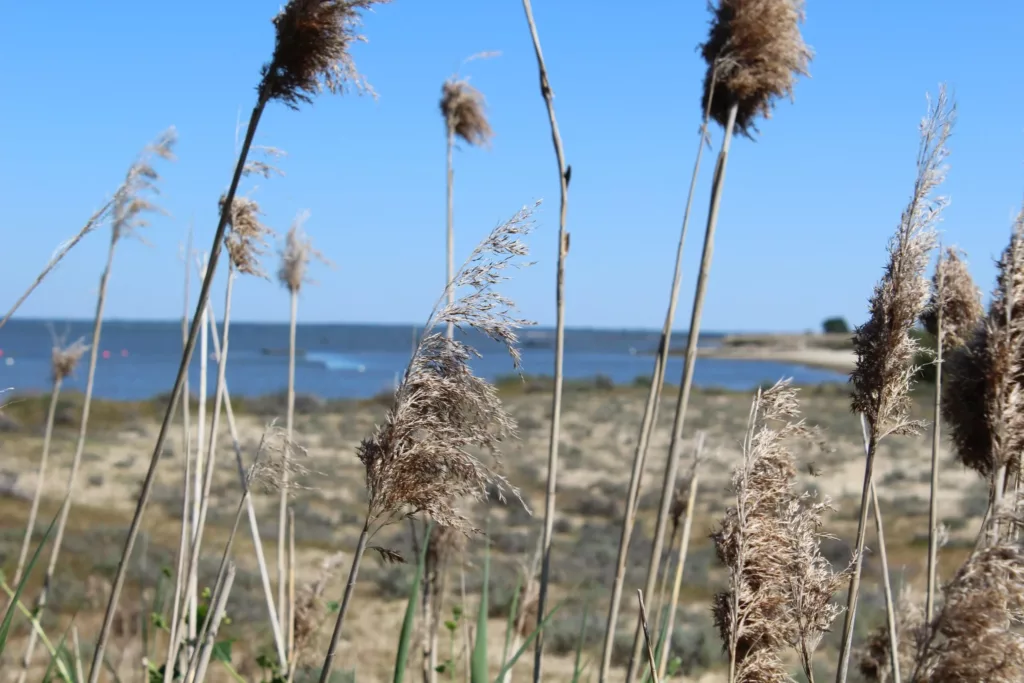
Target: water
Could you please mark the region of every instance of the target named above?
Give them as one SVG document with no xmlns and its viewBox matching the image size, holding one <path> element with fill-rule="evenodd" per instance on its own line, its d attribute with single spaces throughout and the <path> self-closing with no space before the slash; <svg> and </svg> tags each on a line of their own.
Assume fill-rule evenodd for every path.
<svg viewBox="0 0 1024 683">
<path fill-rule="evenodd" d="M 328 398 L 368 398 L 390 388 L 411 357 L 413 327 L 398 325 L 300 324 L 297 330 L 297 347 L 303 351 L 296 363 L 296 391 Z M 180 361 L 181 323 L 112 321 L 104 323 L 95 383 L 95 396 L 108 399 L 127 400 L 147 399 L 170 390 Z M 586 379 L 601 374 L 618 383 L 630 383 L 639 376 L 650 376 L 660 333 L 649 331 L 616 331 L 572 329 L 566 331 L 564 370 L 566 379 Z M 231 323 L 227 383 L 233 396 L 260 396 L 287 389 L 288 324 Z M 91 335 L 90 321 L 49 322 L 30 320 L 13 320 L 0 330 L 0 390 L 11 387 L 20 394 L 49 390 L 51 327 L 68 340 Z M 845 380 L 843 374 L 777 362 L 700 358 L 695 369 L 695 385 L 745 390 L 788 376 L 801 385 Z M 524 372 L 536 375 L 552 375 L 554 331 L 532 327 L 521 334 Z M 496 343 L 472 333 L 466 338 L 483 356 L 473 362 L 474 372 L 490 380 L 514 372 L 509 357 Z M 67 390 L 85 390 L 88 356 L 64 385 Z M 678 384 L 683 365 L 679 356 L 670 357 L 667 372 L 668 381 Z M 198 347 L 190 368 L 190 390 L 197 391 L 200 372 Z M 217 373 L 210 341 L 209 387 L 212 394 Z M 704 334 L 700 345 L 716 345 L 721 335 Z M 685 334 L 673 336 L 673 349 L 685 347 Z"/>
</svg>

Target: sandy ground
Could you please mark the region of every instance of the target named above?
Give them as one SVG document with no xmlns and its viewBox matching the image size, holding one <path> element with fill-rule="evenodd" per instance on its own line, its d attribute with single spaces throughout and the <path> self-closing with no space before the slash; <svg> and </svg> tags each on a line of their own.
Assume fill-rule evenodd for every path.
<svg viewBox="0 0 1024 683">
<path fill-rule="evenodd" d="M 723 358 L 738 360 L 764 360 L 796 364 L 848 373 L 855 367 L 856 357 L 849 345 L 849 335 L 787 334 L 731 335 L 723 339 L 720 346 L 699 349 L 699 355 L 706 357 Z"/>
<path fill-rule="evenodd" d="M 584 607 L 591 608 L 586 630 L 586 656 L 596 668 L 623 507 L 646 391 L 642 388 L 601 389 L 567 386 L 564 399 L 558 505 L 552 561 L 553 595 L 568 602 L 549 630 L 549 680 L 568 680 Z M 84 642 L 103 602 L 83 589 L 86 577 L 100 586 L 112 574 L 159 425 L 149 411 L 133 408 L 117 418 L 117 410 L 98 411 L 107 422 L 96 425 L 87 445 L 61 569 L 55 582 L 53 606 L 65 616 L 78 611 Z M 362 469 L 354 447 L 384 415 L 381 402 L 312 405 L 296 418 L 297 441 L 308 449 L 303 489 L 294 494 L 299 586 L 312 582 L 325 555 L 353 548 L 366 504 Z M 700 660 L 685 680 L 718 681 L 719 647 L 708 617 L 709 600 L 723 580 L 707 536 L 730 502 L 729 475 L 738 458 L 751 396 L 717 391 L 696 391 L 686 421 L 687 462 L 698 431 L 705 431 L 707 446 L 684 585 L 683 654 Z M 853 538 L 863 475 L 861 433 L 843 388 L 810 388 L 800 393 L 807 422 L 821 426 L 826 447 L 799 446 L 799 486 L 832 497 L 836 509 L 825 529 L 843 539 Z M 876 472 L 892 566 L 905 581 L 921 584 L 929 487 L 929 441 L 926 436 L 889 439 L 881 445 Z M 375 556 L 365 563 L 339 660 L 341 667 L 355 669 L 360 683 L 389 680 L 412 567 L 383 565 Z M 176 428 L 160 467 L 140 556 L 124 605 L 152 592 L 152 575 L 172 561 L 177 541 L 183 459 L 181 428 Z M 509 410 L 519 421 L 521 438 L 505 448 L 504 471 L 534 511 L 543 510 L 550 413 L 549 393 L 529 385 L 502 392 Z M 42 440 L 39 425 L 25 423 L 0 432 L 0 485 L 0 566 L 10 573 L 20 541 Z M 466 508 L 480 525 L 489 517 L 493 552 L 492 601 L 508 600 L 519 569 L 529 564 L 542 520 L 518 507 L 495 503 Z M 234 552 L 241 575 L 228 612 L 235 617 L 225 632 L 238 639 L 234 653 L 241 672 L 255 675 L 248 654 L 266 646 L 265 612 L 248 529 L 244 523 Z M 939 514 L 952 532 L 942 571 L 951 572 L 977 527 L 986 494 L 974 475 L 951 463 L 943 451 Z M 674 410 L 674 398 L 664 400 L 651 446 L 626 596 L 642 585 Z M 215 568 L 239 500 L 238 476 L 230 439 L 223 424 L 217 454 L 203 572 L 207 580 Z M 76 430 L 71 420 L 56 432 L 41 523 L 44 529 L 64 491 Z M 269 420 L 284 413 L 280 405 L 250 405 L 237 416 L 244 457 L 249 463 Z M 276 555 L 276 497 L 257 495 L 261 534 L 268 559 Z M 479 539 L 464 554 L 468 614 L 474 611 L 481 564 Z M 399 525 L 384 530 L 374 541 L 410 554 L 409 528 Z M 490 625 L 492 652 L 498 653 L 505 629 L 505 612 L 496 611 Z M 327 588 L 327 599 L 339 599 L 348 568 L 347 557 Z M 632 631 L 632 600 L 626 600 L 617 642 L 627 643 Z M 131 644 L 134 631 L 128 627 L 119 646 L 128 666 L 139 659 Z M 837 540 L 825 549 L 831 560 L 844 563 L 850 544 Z M 878 574 L 873 554 L 866 562 L 866 582 Z M 926 418 L 930 397 L 924 395 L 916 412 Z M 50 615 L 43 622 L 56 629 L 67 622 Z M 867 615 L 864 624 L 877 624 L 879 615 Z M 526 657 L 518 677 L 526 676 Z"/>
</svg>

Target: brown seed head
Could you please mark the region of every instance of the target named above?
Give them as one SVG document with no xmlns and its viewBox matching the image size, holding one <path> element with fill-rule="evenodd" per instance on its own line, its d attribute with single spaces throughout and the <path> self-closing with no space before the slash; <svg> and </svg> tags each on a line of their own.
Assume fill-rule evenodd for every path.
<svg viewBox="0 0 1024 683">
<path fill-rule="evenodd" d="M 365 42 L 365 37 L 358 33 L 361 23 L 361 11 L 390 0 L 289 0 L 273 21 L 276 29 L 276 41 L 272 60 L 263 67 L 260 91 L 262 98 L 279 100 L 294 109 L 301 102 L 311 102 L 314 96 L 325 90 L 338 94 L 353 86 L 358 92 L 373 92 L 359 74 L 349 51 L 354 42 Z"/>
<path fill-rule="evenodd" d="M 898 659 L 900 672 L 912 672 L 919 645 L 927 634 L 926 624 L 920 598 L 908 583 L 901 589 L 896 606 L 896 619 L 898 639 Z M 867 638 L 858 653 L 858 667 L 865 680 L 870 683 L 889 683 L 891 676 L 890 643 L 888 625 L 883 621 Z"/>
<path fill-rule="evenodd" d="M 174 160 L 173 149 L 176 139 L 176 131 L 172 126 L 145 149 L 135 163 L 130 167 L 122 184 L 116 193 L 111 208 L 112 238 L 115 242 L 141 228 L 148 226 L 148 222 L 143 215 L 150 213 L 166 213 L 146 196 L 160 193 L 157 183 L 159 177 L 153 165 L 154 158 L 170 161 Z"/>
<path fill-rule="evenodd" d="M 295 638 L 294 654 L 299 657 L 308 654 L 313 640 L 326 619 L 327 613 L 323 600 L 323 595 L 329 581 L 345 557 L 341 552 L 327 557 L 323 560 L 316 580 L 302 588 L 296 597 L 294 633 Z"/>
<path fill-rule="evenodd" d="M 799 28 L 804 16 L 802 0 L 720 0 L 713 12 L 708 40 L 699 47 L 708 66 L 701 103 L 702 113 L 711 97 L 710 111 L 712 118 L 725 127 L 732 105 L 737 104 L 736 131 L 748 136 L 758 132 L 755 123 L 758 116 L 770 117 L 776 99 L 785 96 L 792 97 L 796 75 L 806 75 L 812 52 L 803 41 Z"/>
<path fill-rule="evenodd" d="M 266 253 L 267 237 L 273 235 L 273 231 L 259 220 L 262 212 L 258 203 L 249 197 L 235 196 L 228 218 L 229 231 L 224 239 L 232 267 L 239 272 L 267 279 L 267 276 L 260 263 L 260 258 Z M 219 210 L 223 210 L 225 197 L 222 195 L 219 201 Z"/>
<path fill-rule="evenodd" d="M 411 513 L 424 512 L 442 526 L 451 526 L 467 532 L 472 530 L 468 520 L 453 507 L 461 497 L 485 501 L 490 487 L 502 497 L 508 482 L 474 455 L 475 450 L 491 451 L 497 461 L 499 442 L 515 434 L 515 421 L 506 413 L 494 387 L 473 374 L 468 362 L 477 354 L 470 346 L 430 330 L 449 322 L 461 328 L 469 327 L 505 345 L 518 368 L 515 328 L 527 322 L 513 318 L 514 303 L 493 291 L 493 286 L 505 279 L 500 272 L 529 251 L 518 238 L 532 230 L 531 211 L 525 208 L 509 221 L 495 229 L 476 249 L 448 287 L 468 287 L 473 291 L 440 308 L 446 290 L 424 328 L 425 332 L 416 349 L 383 424 L 359 446 L 358 454 L 365 467 L 370 519 L 384 524 Z M 513 497 L 519 498 L 518 490 L 510 487 Z"/>
<path fill-rule="evenodd" d="M 785 381 L 756 396 L 743 446 L 743 460 L 734 472 L 732 482 L 737 504 L 730 508 L 713 538 L 718 556 L 730 573 L 729 590 L 716 595 L 712 612 L 727 652 L 734 649 L 739 681 L 787 680 L 781 654 L 787 646 L 811 654 L 840 612 L 831 599 L 845 579 L 845 572 L 835 573 L 820 551 L 822 514 L 830 509 L 828 500 L 814 504 L 808 495 L 795 493 L 796 467 L 789 443 L 795 438 L 805 439 L 809 434 L 802 421 L 796 421 L 800 411 L 795 390 Z"/>
<path fill-rule="evenodd" d="M 442 96 L 440 102 L 440 109 L 450 134 L 457 136 L 473 147 L 487 144 L 493 133 L 485 115 L 485 101 L 483 95 L 466 81 L 453 78 L 446 81 L 442 86 Z"/>
<path fill-rule="evenodd" d="M 310 261 L 314 259 L 329 267 L 333 267 L 333 263 L 320 252 L 313 248 L 311 241 L 305 233 L 302 226 L 308 218 L 308 212 L 303 211 L 298 214 L 287 233 L 284 246 L 279 250 L 280 258 L 280 263 L 278 271 L 278 280 L 291 292 L 298 293 L 304 283 L 311 282 L 307 277 L 307 269 Z"/>
<path fill-rule="evenodd" d="M 930 289 L 925 273 L 935 240 L 935 227 L 947 202 L 944 197 L 933 196 L 935 191 L 945 178 L 948 152 L 946 145 L 955 117 L 955 106 L 949 103 L 943 86 L 934 105 L 929 100 L 929 110 L 920 127 L 921 133 L 914 193 L 888 246 L 889 259 L 884 272 L 869 301 L 870 319 L 855 331 L 854 341 L 857 363 L 850 380 L 853 386 L 852 409 L 866 417 L 876 439 L 892 434 L 916 434 L 921 424 L 909 419 L 910 400 L 909 391 L 918 368 L 913 362 L 920 345 L 910 334 L 928 301 Z"/>
<path fill-rule="evenodd" d="M 984 314 L 981 298 L 981 290 L 973 281 L 965 261 L 961 259 L 959 250 L 950 246 L 939 258 L 932 281 L 932 296 L 921 318 L 922 323 L 931 335 L 939 336 L 937 311 L 942 310 L 943 327 L 941 331 L 943 350 L 962 346 L 974 335 Z"/>
<path fill-rule="evenodd" d="M 1018 543 L 1002 542 L 975 551 L 969 556 L 956 575 L 943 589 L 944 605 L 932 624 L 934 632 L 931 641 L 926 644 L 919 659 L 915 681 L 984 681 L 988 683 L 1009 683 L 1024 680 L 1024 640 L 1019 631 L 1019 625 L 1024 622 L 1024 551 Z M 993 516 L 993 521 L 1017 529 L 1022 520 L 1016 514 L 1004 511 Z"/>
<path fill-rule="evenodd" d="M 943 394 L 943 414 L 950 426 L 958 460 L 987 478 L 1004 466 L 1019 469 L 1021 451 L 1024 447 L 1024 207 L 1017 218 L 1011 238 L 998 263 L 998 278 L 987 316 L 964 346 L 953 351 L 948 360 L 948 377 Z"/>
<path fill-rule="evenodd" d="M 89 345 L 85 343 L 84 338 L 80 338 L 66 347 L 58 343 L 54 344 L 51 354 L 51 373 L 53 381 L 62 381 L 73 373 L 83 355 L 90 349 Z"/>
</svg>

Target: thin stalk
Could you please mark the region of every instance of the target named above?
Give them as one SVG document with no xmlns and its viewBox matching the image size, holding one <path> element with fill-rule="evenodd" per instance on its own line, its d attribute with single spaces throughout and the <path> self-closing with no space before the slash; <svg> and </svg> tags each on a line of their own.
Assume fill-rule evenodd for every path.
<svg viewBox="0 0 1024 683">
<path fill-rule="evenodd" d="M 15 607 L 28 621 L 34 634 L 39 638 L 47 652 L 57 663 L 63 679 L 69 683 L 73 680 L 68 673 L 62 657 L 58 657 L 58 652 L 40 624 L 38 615 L 30 611 L 21 600 L 15 601 L 16 591 L 0 575 L 0 588 L 8 597 L 10 606 Z"/>
<path fill-rule="evenodd" d="M 200 290 L 196 313 L 191 325 L 187 347 L 182 357 L 166 410 L 143 484 L 112 586 L 111 594 L 100 630 L 90 669 L 88 683 L 97 683 L 102 668 L 103 656 L 107 643 L 126 575 L 127 568 L 142 521 L 143 515 L 151 495 L 156 473 L 188 368 L 197 339 L 201 322 L 200 313 L 206 308 L 213 279 L 223 246 L 223 240 L 227 227 L 228 213 L 232 205 L 252 141 L 267 100 L 267 94 L 261 93 L 252 113 L 243 146 L 221 212 L 210 253 L 210 264 Z"/>
<path fill-rule="evenodd" d="M 664 678 L 667 670 L 668 658 L 675 621 L 685 563 L 688 551 L 699 481 L 698 468 L 702 454 L 704 439 L 704 433 L 698 433 L 695 455 L 695 464 L 688 491 L 688 497 L 671 595 L 669 602 L 665 635 L 665 641 L 662 646 L 658 664 L 658 678 Z"/>
<path fill-rule="evenodd" d="M 285 466 L 282 472 L 282 484 L 279 498 L 277 552 L 278 612 L 283 624 L 290 624 L 292 620 L 288 611 L 287 596 L 287 521 L 289 468 Z M 289 358 L 286 424 L 287 444 L 293 444 L 295 399 L 295 372 L 298 289 L 290 289 Z M 290 457 L 289 448 L 285 447 L 283 454 L 286 463 Z M 287 649 L 286 655 L 290 655 L 291 650 Z"/>
<path fill-rule="evenodd" d="M 871 501 L 874 513 L 883 581 L 883 588 L 886 606 L 887 629 L 889 637 L 889 644 L 890 664 L 893 683 L 901 683 L 899 663 L 898 637 L 895 610 L 895 605 L 891 585 L 881 510 L 879 505 L 876 487 L 873 480 L 870 485 Z M 870 439 L 867 421 L 862 413 L 860 418 L 864 448 L 866 453 Z"/>
<path fill-rule="evenodd" d="M 845 683 L 848 675 L 850 654 L 852 650 L 853 630 L 861 581 L 863 551 L 865 542 L 867 519 L 870 507 L 869 502 L 873 481 L 873 471 L 878 442 L 875 431 L 871 429 L 868 440 L 864 479 L 857 535 L 854 550 L 853 570 L 850 583 L 844 620 L 840 653 L 836 679 L 837 683 Z"/>
<path fill-rule="evenodd" d="M 319 678 L 319 683 L 328 683 L 333 669 L 334 661 L 340 641 L 344 620 L 347 614 L 355 584 L 357 580 L 359 568 L 365 551 L 369 535 L 370 522 L 369 517 L 364 524 L 354 554 L 348 580 L 333 632 L 331 640 Z"/>
<path fill-rule="evenodd" d="M 198 566 L 201 555 L 200 551 L 205 530 L 216 455 L 216 436 L 219 425 L 219 417 L 223 401 L 223 393 L 226 382 L 226 373 L 229 336 L 231 301 L 233 289 L 234 273 L 229 270 L 226 287 L 223 338 L 218 356 L 218 374 L 215 392 L 214 409 L 206 452 L 208 456 L 204 475 L 198 495 L 202 498 L 190 549 L 186 583 L 190 586 L 198 586 Z M 189 629 L 190 638 L 196 638 L 199 634 L 194 632 L 198 624 L 194 620 Z M 212 310 L 208 308 L 201 315 L 202 319 L 208 321 L 213 318 Z M 205 329 L 202 336 L 207 338 L 209 329 Z M 194 659 L 195 653 L 189 658 Z"/>
<path fill-rule="evenodd" d="M 645 593 L 650 594 L 653 590 L 658 571 L 672 497 L 677 477 L 679 461 L 682 453 L 685 418 L 691 391 L 705 295 L 712 261 L 715 235 L 727 165 L 737 110 L 737 106 L 734 102 L 729 110 L 722 145 L 716 165 L 711 193 L 711 199 L 701 260 L 688 334 L 683 374 L 678 401 L 676 407 L 669 455 L 662 484 L 659 513 L 657 520 L 645 587 Z M 635 638 L 632 661 L 638 661 L 642 644 L 640 638 Z M 635 667 L 630 667 L 626 681 L 631 682 L 635 675 Z"/>
<path fill-rule="evenodd" d="M 72 627 L 72 639 L 74 651 L 74 663 L 76 674 L 75 681 L 80 682 L 84 680 L 83 663 L 82 665 L 81 649 L 77 625 L 73 624 Z"/>
<path fill-rule="evenodd" d="M 935 387 L 933 411 L 933 423 L 931 453 L 931 472 L 929 514 L 928 568 L 925 617 L 926 623 L 930 623 L 933 617 L 936 588 L 938 540 L 938 514 L 939 454 L 941 438 L 941 400 L 944 332 L 943 325 L 944 271 L 942 267 L 938 268 L 937 298 L 939 304 L 936 308 L 937 344 L 935 367 Z"/>
<path fill-rule="evenodd" d="M 472 642 L 469 621 L 466 617 L 460 620 L 463 639 L 463 648 L 462 648 L 464 668 L 464 676 L 466 683 L 470 683 L 471 677 L 471 663 L 470 654 L 472 647 Z M 468 604 L 466 588 L 465 573 L 465 557 L 463 553 L 462 561 L 460 565 L 460 588 L 461 600 L 463 607 L 463 615 L 465 615 L 465 609 Z"/>
<path fill-rule="evenodd" d="M 259 570 L 276 649 L 280 662 L 285 666 L 285 643 L 282 624 L 279 620 L 275 605 L 274 597 L 255 510 L 251 495 L 247 495 L 244 499 L 253 544 Z M 224 389 L 224 403 L 225 413 L 232 442 L 241 489 L 245 492 L 249 493 L 249 484 L 246 468 L 244 464 L 240 439 L 232 407 L 229 388 L 225 380 Z M 219 359 L 221 355 L 215 319 L 211 315 L 210 320 L 211 337 L 213 341 L 215 357 Z"/>
<path fill-rule="evenodd" d="M 200 358 L 199 393 L 197 411 L 196 438 L 196 447 L 193 490 L 190 547 L 190 563 L 187 583 L 188 599 L 188 636 L 190 642 L 196 643 L 197 618 L 199 597 L 197 573 L 191 571 L 193 563 L 197 566 L 199 561 L 197 540 L 202 534 L 201 512 L 204 499 L 204 476 L 207 470 L 205 453 L 206 411 L 208 396 L 208 320 L 211 314 L 209 310 L 203 309 L 200 336 Z M 209 263 L 203 261 L 200 273 L 200 278 Z M 189 653 L 191 658 L 193 653 L 190 646 Z"/>
<path fill-rule="evenodd" d="M 654 683 L 660 683 L 651 642 L 648 618 L 643 598 L 643 592 L 638 590 L 638 595 L 640 615 L 640 622 L 646 646 L 646 652 L 649 669 Z"/>
<path fill-rule="evenodd" d="M 85 224 L 73 238 L 64 244 L 50 260 L 33 282 L 8 311 L 0 322 L 0 328 L 4 327 L 18 309 L 66 255 L 74 247 L 88 234 L 94 230 L 118 198 L 127 188 L 122 185 L 114 196 L 109 200 L 87 220 Z"/>
<path fill-rule="evenodd" d="M 538 597 L 538 632 L 536 638 L 533 681 L 539 683 L 542 676 L 542 668 L 544 643 L 543 636 L 543 622 L 546 611 L 547 591 L 550 578 L 550 554 L 555 512 L 563 377 L 565 306 L 564 296 L 565 278 L 565 261 L 569 247 L 569 236 L 566 230 L 566 221 L 569 175 L 554 108 L 552 93 L 539 37 L 534 19 L 530 0 L 523 0 L 523 6 L 537 59 L 540 89 L 548 114 L 560 185 L 560 202 L 556 290 L 556 331 L 554 369 L 554 385 L 552 403 L 552 421 L 549 444 L 545 515 L 542 539 L 542 566 Z"/>
<path fill-rule="evenodd" d="M 295 568 L 296 555 L 295 540 L 295 529 L 294 508 L 288 507 L 288 549 L 288 591 L 287 614 L 287 655 L 294 660 L 294 637 L 296 593 Z"/>
<path fill-rule="evenodd" d="M 53 544 L 41 591 L 37 599 L 34 612 L 40 615 L 46 605 L 49 590 L 55 573 L 72 502 L 85 445 L 99 351 L 104 309 L 114 254 L 119 235 L 114 231 L 110 242 L 105 266 L 101 276 L 92 336 L 87 381 L 76 448 L 71 464 L 66 492 L 66 499 L 61 507 Z M 24 683 L 37 640 L 37 632 L 31 631 L 22 664 L 23 668 L 18 681 Z"/>
<path fill-rule="evenodd" d="M 64 378 L 58 376 L 54 379 L 48 411 L 41 456 L 38 469 L 36 487 L 31 506 L 25 533 L 13 579 L 13 585 L 19 585 L 21 580 L 28 554 L 31 539 L 37 519 L 39 507 L 43 492 L 49 455 L 56 410 Z"/>
<path fill-rule="evenodd" d="M 454 174 L 453 163 L 454 129 L 449 123 L 447 133 L 446 174 L 447 209 L 446 232 L 446 283 L 450 284 L 454 277 L 454 236 L 453 213 L 453 178 Z M 453 287 L 447 286 L 447 305 L 453 306 L 455 293 Z M 448 322 L 446 331 L 448 339 L 453 339 L 454 327 L 453 322 Z"/>
<path fill-rule="evenodd" d="M 232 562 L 228 567 L 224 585 L 216 602 L 212 625 L 202 645 L 199 662 L 194 680 L 198 683 L 202 683 L 205 679 L 214 646 L 219 629 L 225 615 L 227 601 L 235 576 L 235 566 Z"/>
<path fill-rule="evenodd" d="M 191 538 L 189 523 L 189 512 L 191 504 L 191 446 L 189 392 L 189 383 L 186 375 L 181 396 L 183 433 L 182 440 L 184 452 L 183 496 L 179 544 L 175 575 L 175 584 L 172 605 L 172 614 L 168 644 L 168 653 L 165 667 L 163 683 L 171 683 L 175 664 L 178 657 L 181 633 L 179 626 L 180 604 L 182 598 L 185 569 L 188 562 L 189 542 Z M 190 296 L 191 269 L 190 262 L 193 240 L 193 230 L 190 224 L 186 245 L 184 274 L 185 278 L 184 295 L 184 304 L 181 323 L 183 352 L 187 345 Z"/>
<path fill-rule="evenodd" d="M 708 135 L 711 99 L 709 98 L 705 108 L 704 118 L 700 131 L 700 138 L 684 212 L 678 245 L 670 297 L 659 345 L 634 457 L 622 529 L 620 536 L 617 562 L 603 646 L 599 682 L 604 683 L 610 669 L 614 645 L 616 628 L 625 576 L 631 537 L 635 522 L 639 496 L 650 438 L 656 425 L 661 402 L 672 332 L 682 278 L 682 268 L 685 240 L 703 153 Z"/>
</svg>

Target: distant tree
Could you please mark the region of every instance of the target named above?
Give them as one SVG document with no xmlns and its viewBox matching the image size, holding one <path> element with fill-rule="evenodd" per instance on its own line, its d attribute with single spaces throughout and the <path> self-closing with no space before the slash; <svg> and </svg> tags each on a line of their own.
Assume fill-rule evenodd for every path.
<svg viewBox="0 0 1024 683">
<path fill-rule="evenodd" d="M 846 334 L 850 333 L 850 328 L 844 317 L 832 317 L 823 321 L 822 326 L 823 332 L 827 334 Z"/>
</svg>

